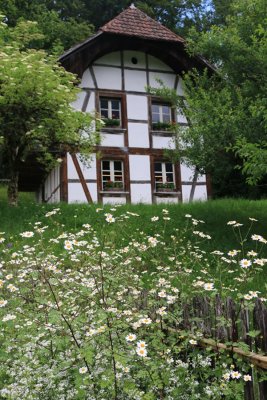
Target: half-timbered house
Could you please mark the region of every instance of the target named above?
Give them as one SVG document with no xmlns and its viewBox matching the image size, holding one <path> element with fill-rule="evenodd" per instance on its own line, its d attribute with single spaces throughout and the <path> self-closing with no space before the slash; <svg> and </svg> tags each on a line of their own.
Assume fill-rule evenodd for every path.
<svg viewBox="0 0 267 400">
<path fill-rule="evenodd" d="M 169 103 L 150 95 L 147 90 L 147 86 L 158 87 L 158 78 L 168 87 L 176 90 L 179 96 L 183 96 L 181 73 L 194 68 L 202 69 L 210 66 L 201 56 L 191 57 L 186 53 L 184 39 L 180 37 L 132 5 L 104 26 L 93 36 L 74 47 L 61 56 L 60 61 L 65 68 L 79 76 L 81 91 L 73 107 L 84 112 L 98 113 L 105 123 L 101 131 L 101 145 L 96 148 L 89 167 L 83 166 L 77 154 L 66 154 L 61 164 L 47 176 L 39 192 L 39 200 L 50 202 L 65 201 L 69 202 L 132 203 L 148 203 L 177 202 L 206 199 L 209 194 L 209 186 L 205 176 L 201 176 L 181 163 L 173 163 L 166 156 L 166 149 L 173 147 L 171 124 L 176 123 L 186 126 L 188 122 L 184 115 L 174 112 Z"/>
</svg>

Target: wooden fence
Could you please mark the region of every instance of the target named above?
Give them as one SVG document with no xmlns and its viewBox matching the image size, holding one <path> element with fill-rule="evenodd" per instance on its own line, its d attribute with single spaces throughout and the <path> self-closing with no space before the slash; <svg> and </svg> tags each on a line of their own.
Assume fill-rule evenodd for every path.
<svg viewBox="0 0 267 400">
<path fill-rule="evenodd" d="M 192 332 L 201 331 L 204 337 L 199 342 L 200 346 L 207 347 L 211 347 L 218 350 L 224 350 L 248 360 L 250 364 L 254 364 L 253 378 L 252 382 L 246 382 L 245 387 L 244 400 L 267 400 L 267 381 L 262 380 L 263 373 L 267 371 L 267 309 L 261 300 L 257 298 L 253 304 L 253 299 L 245 303 L 244 301 L 236 302 L 229 298 L 224 300 L 218 295 L 213 299 L 206 297 L 195 297 L 190 304 L 184 304 L 182 322 L 177 325 L 176 329 L 184 329 Z"/>
</svg>

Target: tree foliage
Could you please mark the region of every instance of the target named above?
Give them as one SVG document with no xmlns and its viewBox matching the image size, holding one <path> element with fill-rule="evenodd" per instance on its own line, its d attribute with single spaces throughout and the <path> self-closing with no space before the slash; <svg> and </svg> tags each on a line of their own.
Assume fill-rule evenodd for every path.
<svg viewBox="0 0 267 400">
<path fill-rule="evenodd" d="M 0 38 L 2 42 L 2 50 L 0 54 L 0 124 L 1 128 L 0 139 L 0 150 L 2 154 L 2 167 L 5 167 L 10 179 L 9 190 L 9 202 L 16 204 L 17 200 L 17 188 L 20 165 L 35 153 L 39 161 L 48 167 L 52 166 L 55 160 L 51 153 L 52 149 L 58 154 L 64 150 L 74 148 L 81 151 L 89 152 L 96 137 L 92 133 L 92 117 L 87 114 L 74 110 L 69 104 L 75 100 L 79 90 L 74 85 L 76 77 L 57 64 L 52 56 L 47 56 L 44 51 L 29 49 L 25 50 L 25 46 L 33 40 L 39 40 L 42 36 L 34 34 L 35 23 L 28 23 L 29 30 L 27 34 L 24 22 L 21 30 L 20 25 L 14 29 L 8 29 L 3 23 L 1 27 Z"/>
<path fill-rule="evenodd" d="M 248 177 L 248 182 L 255 184 L 267 174 L 267 164 L 258 164 L 255 160 L 260 159 L 266 145 L 267 119 L 266 97 L 267 83 L 266 75 L 267 65 L 267 21 L 264 11 L 265 4 L 264 0 L 234 0 L 229 15 L 224 26 L 213 26 L 212 29 L 200 35 L 192 30 L 188 49 L 193 54 L 199 53 L 203 54 L 217 66 L 217 72 L 211 76 L 196 71 L 185 76 L 184 82 L 188 107 L 183 109 L 191 123 L 189 129 L 180 131 L 181 145 L 180 150 L 190 163 L 197 166 L 201 169 L 216 175 L 219 164 L 223 163 L 227 167 L 228 175 L 233 172 L 233 155 L 225 152 L 230 149 L 234 150 L 236 156 L 235 163 L 240 165 L 240 157 L 242 170 Z"/>
</svg>

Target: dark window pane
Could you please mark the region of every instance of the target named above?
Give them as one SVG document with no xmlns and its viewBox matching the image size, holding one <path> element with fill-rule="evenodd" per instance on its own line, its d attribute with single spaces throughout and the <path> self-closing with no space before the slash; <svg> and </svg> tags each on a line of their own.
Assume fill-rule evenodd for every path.
<svg viewBox="0 0 267 400">
<path fill-rule="evenodd" d="M 163 114 L 162 117 L 163 122 L 162 120 L 162 122 L 169 123 L 171 121 L 170 116 L 170 115 Z"/>
<path fill-rule="evenodd" d="M 154 166 L 154 171 L 161 172 L 162 170 L 162 164 L 160 163 L 155 163 Z"/>
<path fill-rule="evenodd" d="M 160 109 L 159 105 L 155 104 L 152 104 L 152 113 L 159 113 L 160 111 Z"/>
<path fill-rule="evenodd" d="M 121 171 L 122 169 L 122 162 L 120 161 L 114 161 L 114 170 L 117 171 Z"/>
<path fill-rule="evenodd" d="M 120 108 L 120 101 L 118 100 L 111 100 L 111 104 L 112 110 L 119 110 Z"/>
<path fill-rule="evenodd" d="M 110 179 L 110 175 L 103 175 L 103 181 L 109 181 Z"/>
<path fill-rule="evenodd" d="M 152 116 L 152 122 L 155 123 L 160 122 L 160 115 L 155 113 L 153 113 Z"/>
<path fill-rule="evenodd" d="M 120 119 L 120 115 L 119 111 L 114 110 L 116 111 L 112 110 L 112 119 Z"/>
<path fill-rule="evenodd" d="M 169 173 L 167 173 L 166 176 L 167 182 L 173 182 L 173 174 Z"/>
<path fill-rule="evenodd" d="M 106 99 L 100 99 L 100 107 L 103 108 L 108 109 L 108 100 Z"/>
<path fill-rule="evenodd" d="M 108 161 L 102 161 L 102 169 L 105 170 L 110 170 L 110 162 Z"/>
<path fill-rule="evenodd" d="M 101 117 L 104 118 L 108 118 L 108 110 L 103 110 L 102 108 L 101 113 Z"/>
<path fill-rule="evenodd" d="M 162 113 L 164 114 L 168 114 L 169 116 L 170 112 L 170 107 L 168 106 L 162 106 Z"/>
<path fill-rule="evenodd" d="M 166 172 L 173 172 L 173 167 L 171 163 L 167 163 L 165 164 Z"/>
</svg>

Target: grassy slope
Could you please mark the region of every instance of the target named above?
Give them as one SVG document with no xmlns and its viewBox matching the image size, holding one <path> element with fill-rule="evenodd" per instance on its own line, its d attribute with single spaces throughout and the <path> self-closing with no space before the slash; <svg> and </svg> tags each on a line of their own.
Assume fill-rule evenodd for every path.
<svg viewBox="0 0 267 400">
<path fill-rule="evenodd" d="M 227 221 L 231 220 L 235 220 L 245 225 L 241 229 L 245 234 L 250 224 L 249 217 L 257 218 L 258 222 L 255 222 L 246 244 L 248 249 L 255 249 L 255 243 L 250 240 L 251 234 L 255 233 L 267 238 L 267 200 L 258 201 L 238 200 L 226 199 L 215 201 L 189 204 L 173 205 L 127 205 L 120 207 L 121 212 L 130 211 L 140 214 L 140 218 L 133 218 L 129 224 L 129 230 L 123 232 L 114 230 L 113 240 L 119 243 L 125 238 L 129 237 L 138 228 L 148 234 L 155 231 L 155 223 L 151 221 L 151 217 L 162 214 L 161 210 L 166 207 L 169 211 L 171 219 L 167 225 L 166 232 L 172 233 L 174 229 L 183 227 L 187 221 L 184 215 L 190 213 L 194 218 L 204 220 L 206 223 L 196 228 L 212 236 L 212 240 L 202 244 L 202 247 L 208 251 L 217 250 L 227 251 L 240 248 L 238 241 L 231 227 L 227 226 Z M 7 206 L 5 192 L 2 187 L 0 191 L 0 232 L 5 232 L 10 236 L 15 235 L 26 230 L 31 230 L 31 225 L 38 221 L 46 223 L 44 215 L 47 211 L 52 209 L 58 206 L 45 204 L 36 204 L 32 195 L 26 194 L 21 195 L 19 207 L 15 208 L 11 208 Z M 80 229 L 84 223 L 90 223 L 97 230 L 99 225 L 100 215 L 95 212 L 97 205 L 75 204 L 60 204 L 61 214 L 57 216 L 58 228 L 69 232 L 74 228 Z M 259 285 L 263 290 L 267 275 L 267 271 L 263 276 L 258 276 L 254 286 L 254 290 Z M 164 229 L 163 222 L 158 221 L 157 226 L 160 231 Z M 105 208 L 108 212 L 112 207 L 106 206 Z M 267 253 L 263 256 L 267 257 Z"/>
</svg>

